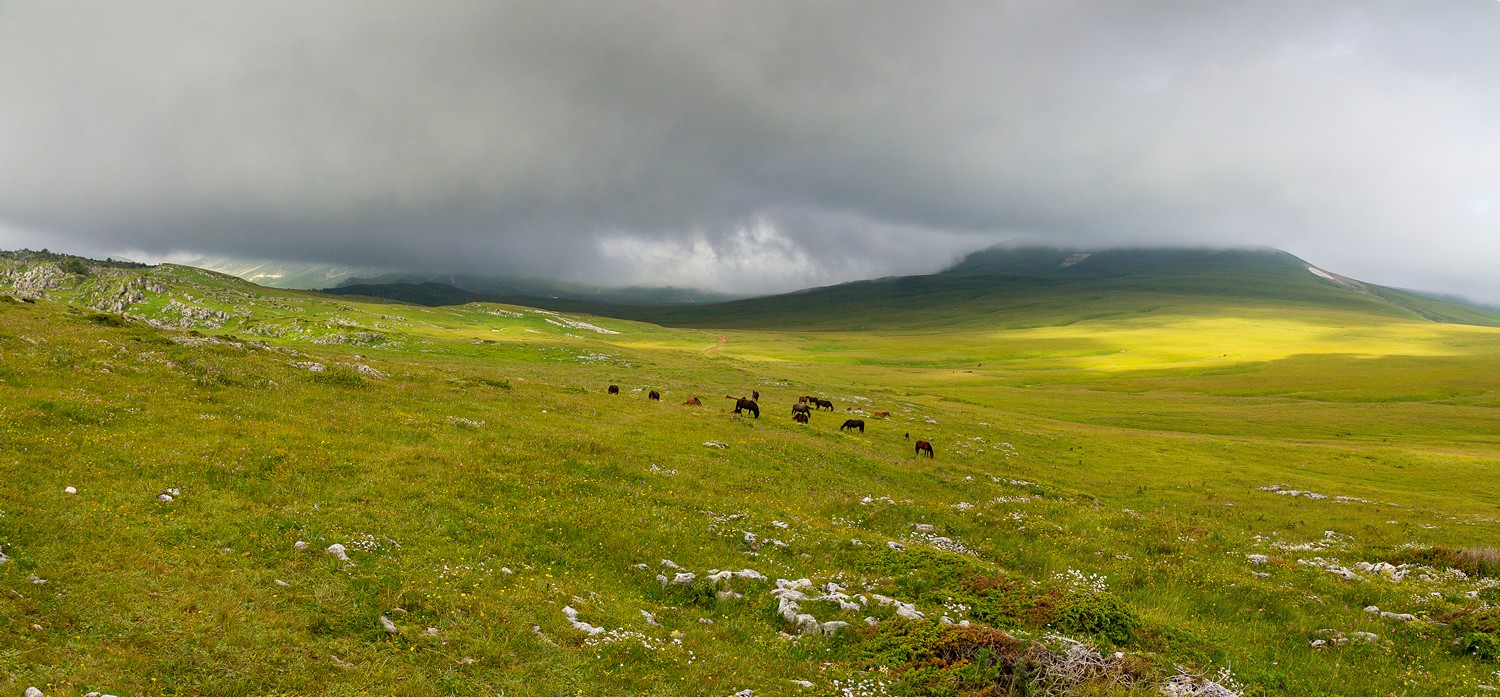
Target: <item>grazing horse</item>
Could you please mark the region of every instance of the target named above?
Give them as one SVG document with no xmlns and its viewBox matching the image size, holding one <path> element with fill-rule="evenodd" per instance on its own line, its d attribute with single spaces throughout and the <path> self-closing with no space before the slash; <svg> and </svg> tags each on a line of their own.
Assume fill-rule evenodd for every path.
<svg viewBox="0 0 1500 697">
<path fill-rule="evenodd" d="M 820 409 L 824 409 L 825 408 L 830 411 L 833 411 L 834 409 L 832 402 L 828 400 L 818 399 L 816 401 L 816 407 Z"/>
<path fill-rule="evenodd" d="M 752 400 L 754 400 L 758 401 L 759 397 L 760 396 L 758 391 L 754 390 L 752 390 Z"/>
<path fill-rule="evenodd" d="M 801 414 L 810 414 L 812 409 L 805 403 L 801 403 L 792 405 L 792 411 L 794 415 Z"/>
<path fill-rule="evenodd" d="M 613 395 L 619 395 L 619 389 L 618 385 L 610 384 L 607 390 L 608 394 Z"/>
<path fill-rule="evenodd" d="M 840 428 L 841 431 L 846 430 L 852 430 L 857 428 L 862 433 L 864 433 L 865 423 L 863 420 L 855 419 L 847 419 Z"/>
<path fill-rule="evenodd" d="M 810 414 L 807 412 L 800 412 L 793 415 L 794 422 L 805 424 L 808 424 L 810 419 Z"/>
<path fill-rule="evenodd" d="M 798 401 L 803 404 L 807 403 L 813 399 L 808 396 L 799 396 Z"/>
<path fill-rule="evenodd" d="M 742 413 L 742 410 L 748 410 L 757 420 L 760 412 L 757 402 L 751 400 L 742 398 L 738 398 L 735 406 L 734 413 L 738 414 Z"/>
<path fill-rule="evenodd" d="M 890 416 L 890 412 L 886 411 L 877 411 L 879 412 L 874 412 L 873 416 L 877 418 L 887 418 Z"/>
<path fill-rule="evenodd" d="M 702 406 L 700 399 L 696 397 L 692 397 L 685 401 L 684 405 L 698 406 Z"/>
<path fill-rule="evenodd" d="M 661 396 L 660 393 L 655 390 L 651 390 L 648 394 L 648 399 L 651 400 L 659 401 Z"/>
<path fill-rule="evenodd" d="M 934 457 L 933 448 L 929 442 L 922 440 L 917 440 L 915 444 L 915 452 L 919 455 L 924 451 L 930 458 Z"/>
</svg>

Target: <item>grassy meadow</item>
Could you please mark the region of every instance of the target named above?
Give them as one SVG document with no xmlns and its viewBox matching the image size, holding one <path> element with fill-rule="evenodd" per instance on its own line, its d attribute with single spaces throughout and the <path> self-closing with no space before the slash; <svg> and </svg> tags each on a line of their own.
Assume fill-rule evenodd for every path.
<svg viewBox="0 0 1500 697">
<path fill-rule="evenodd" d="M 0 694 L 231 695 L 1024 695 L 1028 694 L 1473 695 L 1500 685 L 1500 328 L 1438 322 L 1337 289 L 1336 302 L 1316 303 L 1315 286 L 1296 285 L 1300 300 L 1171 293 L 1137 281 L 1087 301 L 1099 286 L 1049 287 L 1049 301 L 911 297 L 924 311 L 882 315 L 791 295 L 781 322 L 772 300 L 659 324 L 483 303 L 436 308 L 264 288 L 189 267 L 67 266 L 58 260 L 0 260 Z M 833 402 L 804 426 L 789 418 L 800 394 Z M 729 399 L 759 391 L 760 418 L 732 414 Z M 913 440 L 931 441 L 936 458 L 916 457 Z M 839 430 L 845 418 L 864 419 L 864 433 Z"/>
</svg>

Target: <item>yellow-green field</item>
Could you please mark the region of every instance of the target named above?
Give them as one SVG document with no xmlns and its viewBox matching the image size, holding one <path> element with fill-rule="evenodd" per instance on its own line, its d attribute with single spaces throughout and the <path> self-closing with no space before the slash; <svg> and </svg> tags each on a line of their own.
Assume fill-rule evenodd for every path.
<svg viewBox="0 0 1500 697">
<path fill-rule="evenodd" d="M 766 323 L 771 310 L 682 328 L 489 304 L 437 308 L 265 289 L 194 269 L 91 266 L 80 275 L 34 260 L 0 269 L 0 693 L 155 695 L 564 695 L 1160 694 L 1174 680 L 1199 694 L 1281 695 L 1471 695 L 1500 684 L 1500 330 L 1336 303 L 1197 297 L 1136 288 L 1086 307 L 947 302 L 884 321 L 802 299 L 782 327 Z M 789 418 L 800 394 L 832 401 L 804 427 Z M 729 399 L 759 391 L 760 419 L 734 415 Z M 94 309 L 139 290 L 122 315 Z M 913 440 L 931 441 L 936 458 L 915 457 Z M 864 419 L 864 433 L 839 431 L 846 418 Z"/>
</svg>

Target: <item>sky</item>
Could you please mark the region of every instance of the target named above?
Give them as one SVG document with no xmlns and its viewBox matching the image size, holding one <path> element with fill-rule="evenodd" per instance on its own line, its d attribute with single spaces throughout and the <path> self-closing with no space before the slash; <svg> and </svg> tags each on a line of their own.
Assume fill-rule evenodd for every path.
<svg viewBox="0 0 1500 697">
<path fill-rule="evenodd" d="M 411 270 L 517 275 L 612 285 L 677 285 L 744 293 L 782 291 L 862 278 L 936 271 L 969 252 L 1008 240 L 1086 248 L 1148 245 L 1271 246 L 1360 280 L 1500 301 L 1500 0 L 994 1 L 977 2 L 634 0 L 628 3 L 338 0 L 0 0 L 0 246 L 151 259 L 196 254 Z"/>
</svg>

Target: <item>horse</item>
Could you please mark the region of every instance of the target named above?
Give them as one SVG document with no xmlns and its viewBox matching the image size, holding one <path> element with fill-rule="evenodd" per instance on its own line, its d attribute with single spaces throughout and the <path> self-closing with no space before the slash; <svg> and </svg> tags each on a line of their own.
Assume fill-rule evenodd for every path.
<svg viewBox="0 0 1500 697">
<path fill-rule="evenodd" d="M 757 420 L 760 412 L 757 402 L 751 400 L 742 398 L 738 398 L 735 406 L 734 413 L 739 414 L 744 410 L 748 410 Z"/>
<path fill-rule="evenodd" d="M 846 430 L 852 430 L 856 428 L 862 433 L 864 433 L 865 424 L 863 420 L 855 419 L 847 419 L 840 428 L 841 431 Z"/>
<path fill-rule="evenodd" d="M 692 397 L 685 401 L 683 405 L 698 406 L 702 406 L 700 399 L 696 397 Z"/>
<path fill-rule="evenodd" d="M 824 409 L 825 408 L 830 411 L 833 411 L 834 409 L 832 402 L 828 400 L 818 399 L 816 402 L 816 407 L 820 409 Z"/>
<path fill-rule="evenodd" d="M 793 418 L 794 422 L 805 424 L 809 424 L 810 416 L 808 412 L 801 412 L 794 414 Z"/>
<path fill-rule="evenodd" d="M 809 402 L 812 398 L 805 396 L 799 396 L 798 401 L 804 404 Z"/>
<path fill-rule="evenodd" d="M 873 416 L 877 418 L 887 418 L 890 416 L 890 412 L 886 411 L 877 411 L 879 412 L 874 412 Z"/>
<path fill-rule="evenodd" d="M 811 409 L 806 403 L 801 403 L 792 405 L 792 411 L 794 415 L 801 414 L 810 414 Z"/>
<path fill-rule="evenodd" d="M 608 394 L 613 395 L 619 395 L 619 389 L 618 385 L 610 384 L 607 390 Z"/>
<path fill-rule="evenodd" d="M 661 397 L 660 393 L 655 390 L 651 390 L 648 394 L 648 399 L 651 400 L 659 401 Z"/>
<path fill-rule="evenodd" d="M 754 390 L 752 390 L 752 398 L 750 399 L 758 401 L 759 397 L 760 396 L 758 391 Z"/>
<path fill-rule="evenodd" d="M 915 452 L 919 455 L 924 451 L 930 458 L 934 457 L 933 448 L 929 442 L 922 440 L 917 440 L 915 444 Z"/>
</svg>

